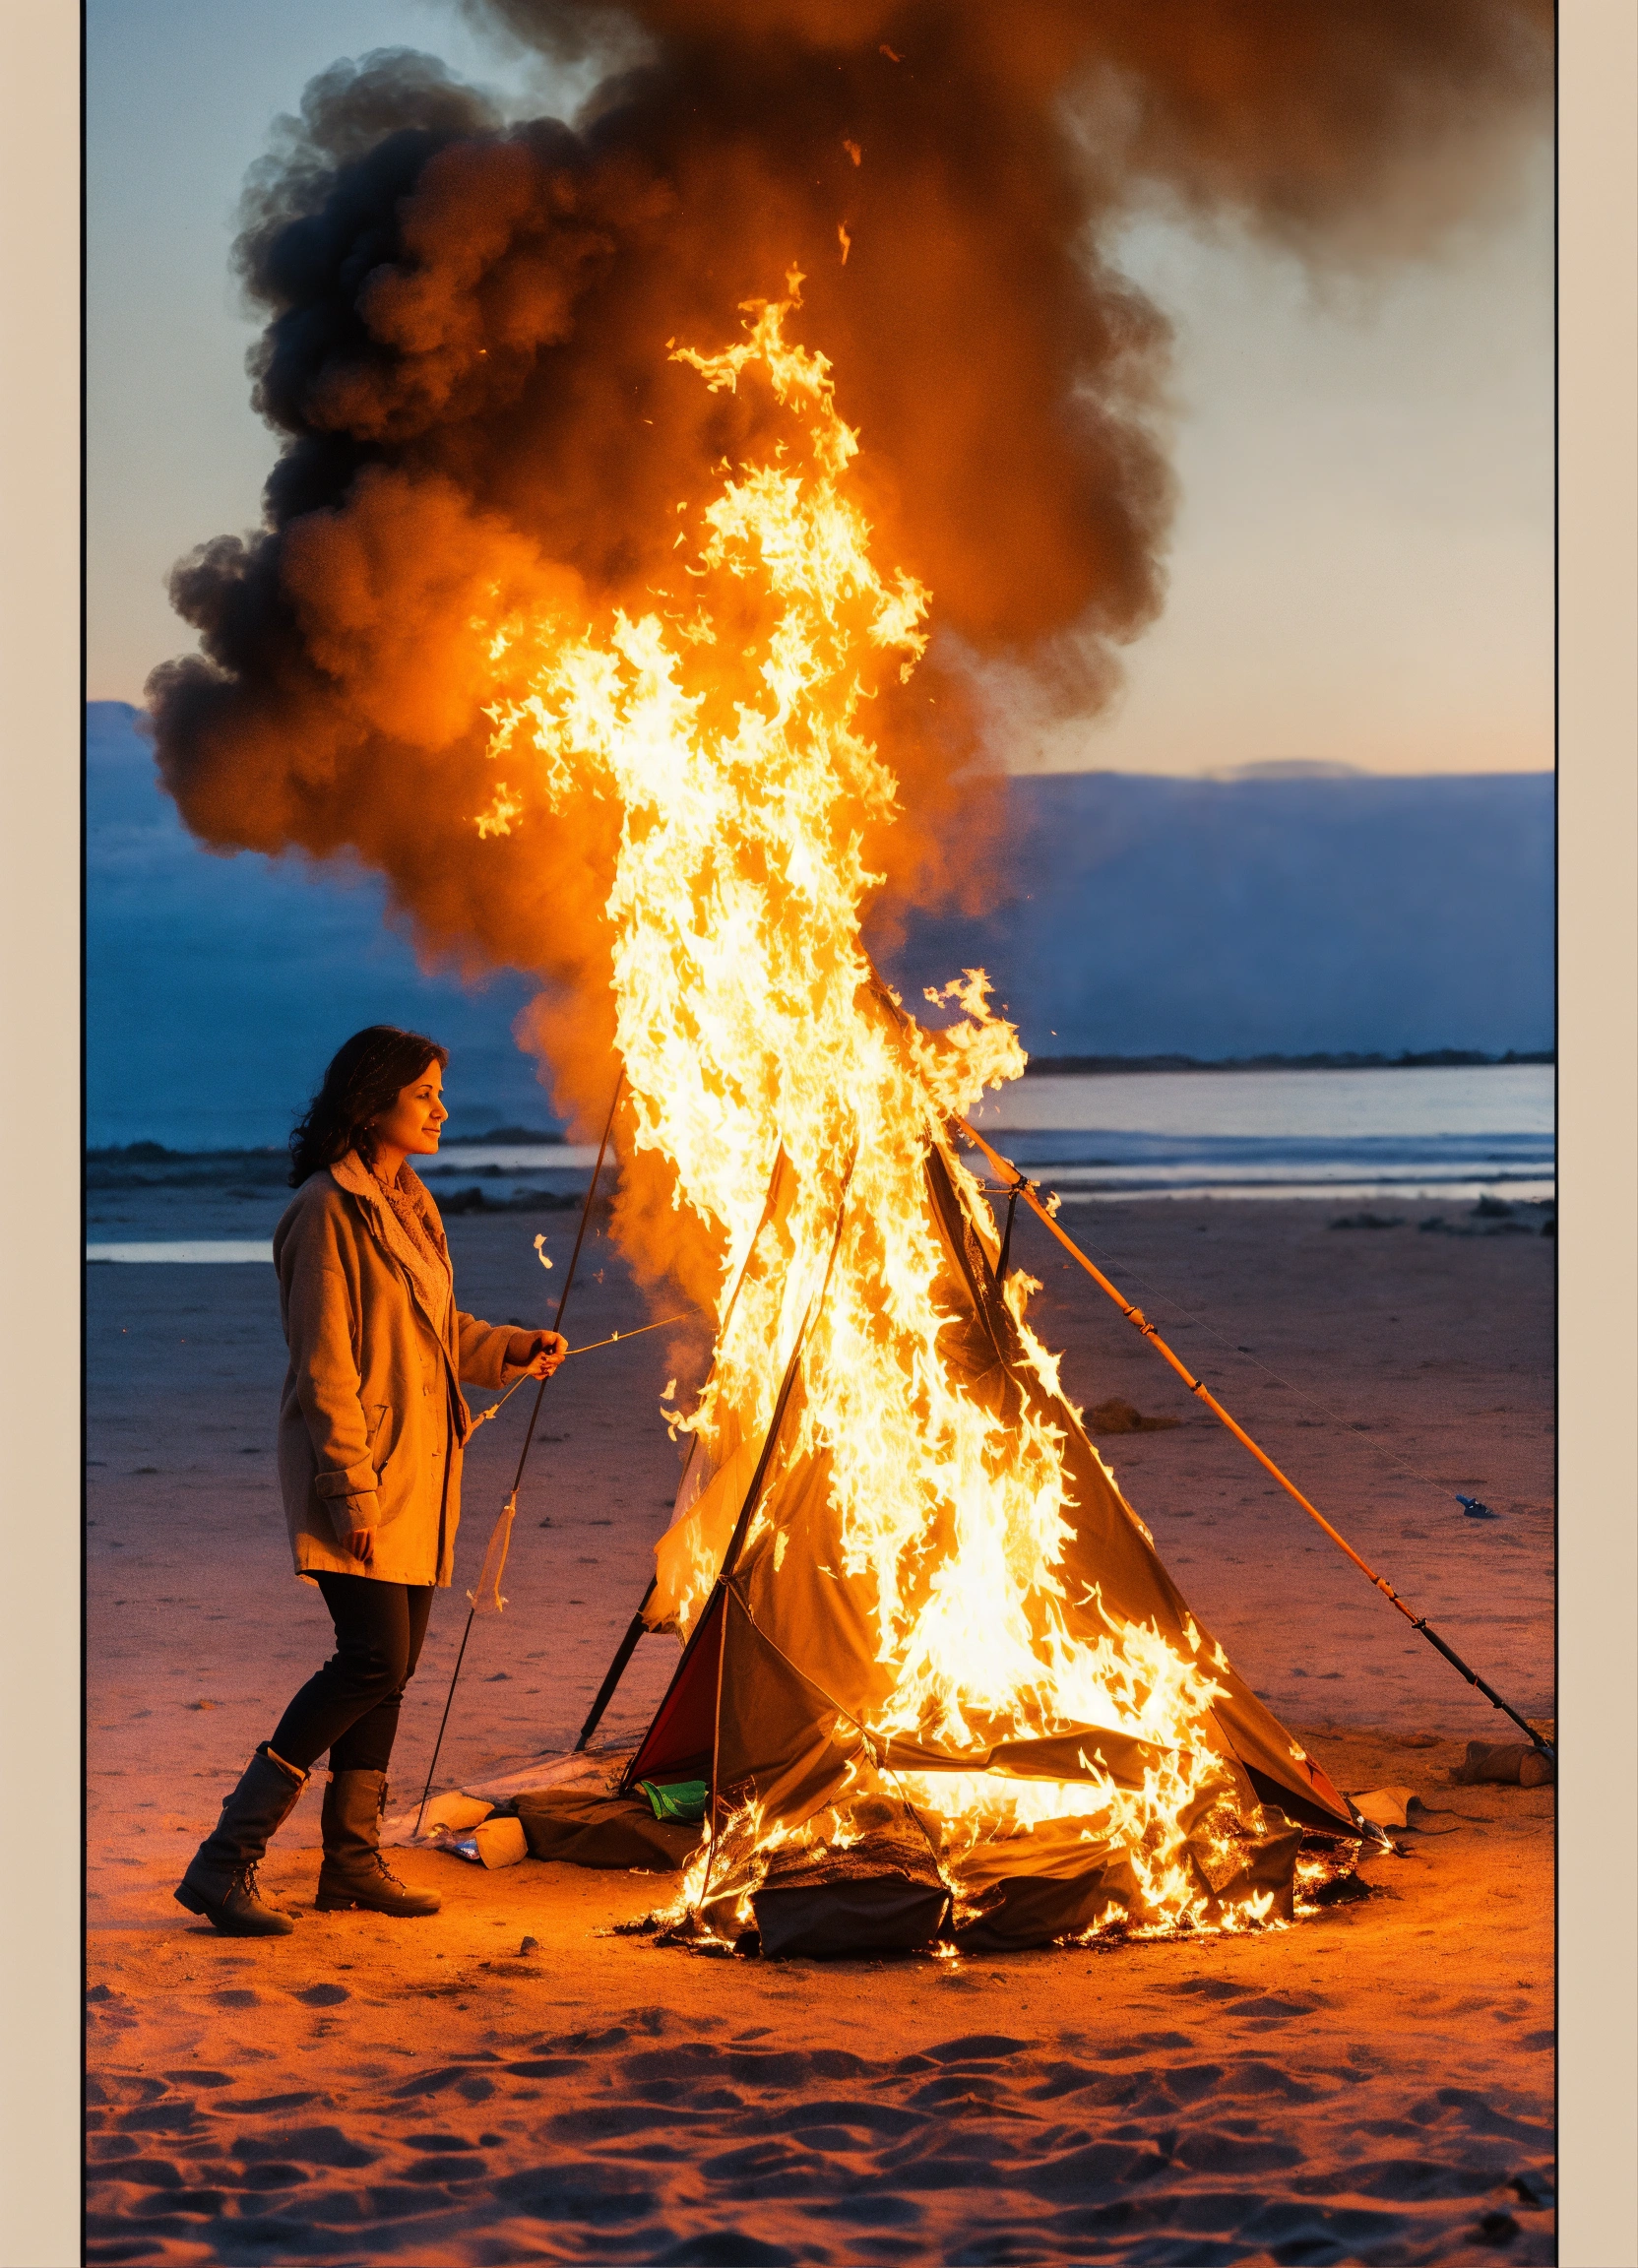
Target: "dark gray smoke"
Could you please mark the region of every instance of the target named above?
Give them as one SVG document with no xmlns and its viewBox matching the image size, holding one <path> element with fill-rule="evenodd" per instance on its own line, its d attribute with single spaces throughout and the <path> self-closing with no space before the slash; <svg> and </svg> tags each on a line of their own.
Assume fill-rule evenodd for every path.
<svg viewBox="0 0 1638 2268">
<path fill-rule="evenodd" d="M 832 359 L 883 556 L 930 586 L 936 626 L 973 654 L 1076 668 L 1083 699 L 1112 680 L 1115 651 L 1156 614 L 1172 485 L 1152 415 L 1166 367 L 1166 321 L 1109 264 L 1112 227 L 1146 199 L 1264 233 L 1317 263 L 1417 253 L 1490 195 L 1549 115 L 1552 14 L 1540 0 L 467 0 L 469 14 L 557 58 L 643 52 L 599 87 L 579 121 L 508 124 L 429 58 L 396 51 L 334 67 L 306 91 L 299 122 L 251 180 L 238 255 L 247 292 L 268 318 L 254 372 L 258 408 L 284 439 L 258 536 L 211 541 L 174 572 L 173 599 L 204 651 L 156 669 L 148 690 L 162 774 L 191 828 L 217 847 L 352 849 L 384 873 L 433 950 L 533 968 L 547 984 L 568 1100 L 603 1090 L 610 813 L 481 844 L 468 822 L 488 801 L 484 663 L 469 623 L 488 603 L 571 584 L 598 604 L 640 595 L 672 545 L 676 502 L 755 442 L 763 410 L 749 395 L 713 395 L 665 356 L 672 338 L 714 348 L 735 335 L 742 300 L 778 294 L 792 263 L 805 273 L 799 336 Z M 953 787 L 970 755 L 953 683 L 940 684 L 934 662 L 873 719 L 903 784 L 908 822 L 871 850 L 904 893 L 951 884 Z"/>
</svg>

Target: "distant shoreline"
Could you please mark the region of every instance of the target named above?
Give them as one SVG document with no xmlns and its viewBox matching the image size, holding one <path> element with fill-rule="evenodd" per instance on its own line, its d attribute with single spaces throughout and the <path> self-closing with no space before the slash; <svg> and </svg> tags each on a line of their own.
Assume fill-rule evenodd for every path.
<svg viewBox="0 0 1638 2268">
<path fill-rule="evenodd" d="M 1555 1050 L 1508 1051 L 1500 1055 L 1475 1050 L 1446 1048 L 1393 1055 L 1377 1052 L 1314 1052 L 1302 1054 L 1270 1053 L 1212 1059 L 1177 1053 L 1135 1055 L 1105 1054 L 1031 1055 L 1024 1076 L 1071 1076 L 1163 1071 L 1191 1072 L 1507 1067 L 1555 1064 Z"/>
<path fill-rule="evenodd" d="M 1321 1052 L 1206 1059 L 1180 1053 L 1138 1055 L 1040 1055 L 1029 1058 L 1024 1078 L 1082 1077 L 1182 1073 L 1507 1068 L 1552 1066 L 1556 1055 L 1550 1050 L 1494 1055 L 1475 1050 L 1443 1049 L 1391 1056 L 1379 1053 Z M 128 1143 L 89 1145 L 84 1154 L 87 1165 L 99 1170 L 122 1169 L 143 1178 L 143 1168 L 173 1179 L 177 1168 L 241 1163 L 254 1167 L 250 1177 L 284 1179 L 289 1166 L 286 1143 L 212 1145 L 198 1149 L 173 1148 L 149 1138 Z M 508 1124 L 485 1132 L 445 1135 L 441 1150 L 449 1165 L 459 1166 L 461 1152 L 500 1145 L 511 1148 L 570 1148 L 564 1132 Z M 536 1161 L 532 1170 L 548 1170 L 544 1161 Z"/>
<path fill-rule="evenodd" d="M 279 1161 L 282 1170 L 288 1165 L 288 1143 L 219 1147 L 202 1150 L 177 1150 L 152 1140 L 140 1140 L 128 1144 L 88 1147 L 84 1155 L 90 1162 L 137 1165 L 184 1161 L 196 1163 L 213 1160 L 271 1159 Z M 566 1147 L 567 1137 L 561 1130 L 536 1130 L 508 1125 L 480 1134 L 445 1135 L 439 1152 L 496 1145 L 545 1147 Z"/>
</svg>

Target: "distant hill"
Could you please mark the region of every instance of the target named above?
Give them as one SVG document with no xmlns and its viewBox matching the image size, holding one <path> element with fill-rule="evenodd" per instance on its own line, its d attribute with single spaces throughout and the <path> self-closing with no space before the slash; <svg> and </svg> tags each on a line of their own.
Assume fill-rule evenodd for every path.
<svg viewBox="0 0 1638 2268">
<path fill-rule="evenodd" d="M 1206 1060 L 1266 1055 L 1539 1052 L 1553 1045 L 1553 775 L 1425 777 L 1287 774 L 1224 780 L 1087 774 L 1019 778 L 1008 784 L 1006 835 L 986 853 L 998 878 L 984 918 L 915 915 L 886 967 L 914 996 L 969 966 L 987 970 L 1033 1054 L 1067 1056 L 1185 1055 Z"/>
<path fill-rule="evenodd" d="M 1418 779 L 1280 777 L 1218 782 L 1095 773 L 1011 782 L 1002 840 L 984 848 L 997 875 L 992 911 L 981 920 L 916 915 L 884 966 L 911 995 L 979 963 L 994 976 L 1032 1052 L 1049 1056 L 1306 1054 L 1539 1050 L 1552 1044 L 1552 787 L 1550 775 Z M 388 927 L 380 881 L 348 867 L 207 853 L 180 827 L 129 706 L 102 702 L 88 709 L 88 1139 L 94 1146 L 153 1139 L 176 1148 L 281 1143 L 333 1047 L 359 1024 L 383 1019 L 422 1027 L 452 1045 L 453 1134 L 552 1123 L 547 1100 L 509 1033 L 529 985 L 508 973 L 475 989 L 419 972 L 408 939 Z"/>
</svg>

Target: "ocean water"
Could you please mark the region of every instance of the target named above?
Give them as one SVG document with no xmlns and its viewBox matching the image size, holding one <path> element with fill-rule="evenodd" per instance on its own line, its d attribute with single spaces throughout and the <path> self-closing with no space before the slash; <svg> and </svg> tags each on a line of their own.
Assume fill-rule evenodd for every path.
<svg viewBox="0 0 1638 2268">
<path fill-rule="evenodd" d="M 1471 1204 L 1482 1196 L 1540 1207 L 1555 1198 L 1554 1075 L 1550 1065 L 1290 1071 L 1143 1072 L 1028 1078 L 983 1101 L 973 1121 L 998 1151 L 1068 1204 L 1184 1198 L 1300 1198 L 1331 1202 L 1437 1200 Z M 268 1262 L 273 1228 L 289 1198 L 284 1155 L 274 1150 L 153 1154 L 95 1151 L 87 1162 L 88 1262 L 152 1264 Z M 441 1206 L 453 1211 L 514 1215 L 555 1244 L 568 1241 L 597 1153 L 591 1146 L 478 1142 L 450 1150 L 420 1168 Z"/>
<path fill-rule="evenodd" d="M 1551 1064 L 1310 1070 L 1174 1071 L 1027 1078 L 984 1100 L 972 1121 L 1000 1152 L 1071 1202 L 1146 1197 L 1467 1198 L 1487 1194 L 1541 1204 L 1555 1195 L 1554 1072 Z"/>
<path fill-rule="evenodd" d="M 250 1263 L 273 1264 L 272 1239 L 185 1238 L 122 1243 L 87 1243 L 85 1258 L 88 1264 L 223 1264 Z"/>
<path fill-rule="evenodd" d="M 1150 1131 L 1208 1137 L 1329 1138 L 1485 1134 L 1499 1130 L 1552 1137 L 1555 1070 L 1548 1064 L 1497 1064 L 1485 1066 L 1443 1066 L 1111 1072 L 1079 1076 L 1028 1076 L 985 1098 L 975 1117 L 985 1128 Z"/>
</svg>

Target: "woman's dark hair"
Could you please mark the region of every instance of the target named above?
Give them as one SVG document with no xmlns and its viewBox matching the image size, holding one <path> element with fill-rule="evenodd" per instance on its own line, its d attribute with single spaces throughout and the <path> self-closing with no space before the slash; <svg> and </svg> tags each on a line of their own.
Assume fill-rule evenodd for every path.
<svg viewBox="0 0 1638 2268">
<path fill-rule="evenodd" d="M 367 1166 L 373 1163 L 375 1144 L 368 1122 L 394 1103 L 402 1090 L 415 1082 L 433 1061 L 447 1069 L 448 1051 L 428 1037 L 382 1024 L 364 1029 L 347 1040 L 331 1060 L 319 1091 L 288 1139 L 291 1158 L 290 1186 L 299 1186 L 315 1172 L 337 1162 L 350 1149 L 356 1149 Z"/>
</svg>

